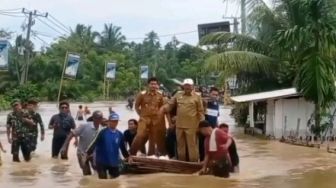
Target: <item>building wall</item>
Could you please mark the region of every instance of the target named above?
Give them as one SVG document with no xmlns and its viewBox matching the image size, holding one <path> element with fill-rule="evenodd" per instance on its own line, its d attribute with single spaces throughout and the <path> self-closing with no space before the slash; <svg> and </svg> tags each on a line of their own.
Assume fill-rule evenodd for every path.
<svg viewBox="0 0 336 188">
<path fill-rule="evenodd" d="M 272 135 L 277 138 L 281 138 L 283 136 L 290 136 L 288 135 L 296 136 L 297 134 L 304 137 L 308 134 L 307 129 L 307 123 L 310 117 L 314 110 L 313 104 L 306 101 L 302 98 L 298 98 L 294 99 L 280 99 L 274 101 L 274 113 L 272 110 L 272 105 L 268 104 L 267 112 L 268 116 L 266 117 L 271 117 L 273 114 L 273 124 L 271 120 L 266 122 L 271 123 L 266 126 L 270 129 L 266 131 L 267 135 Z"/>
</svg>

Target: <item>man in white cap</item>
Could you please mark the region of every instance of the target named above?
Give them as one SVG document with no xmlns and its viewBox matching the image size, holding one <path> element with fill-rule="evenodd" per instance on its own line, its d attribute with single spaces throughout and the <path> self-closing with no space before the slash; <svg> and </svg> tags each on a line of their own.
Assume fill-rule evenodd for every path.
<svg viewBox="0 0 336 188">
<path fill-rule="evenodd" d="M 197 135 L 198 125 L 201 120 L 204 120 L 204 109 L 202 103 L 202 98 L 193 91 L 194 87 L 194 82 L 191 78 L 183 80 L 183 91 L 177 93 L 166 105 L 161 108 L 161 113 L 168 112 L 172 110 L 175 106 L 177 108 L 176 123 L 177 150 L 179 160 L 187 161 L 188 158 L 192 162 L 198 162 L 199 158 L 198 152 Z M 188 156 L 187 152 L 188 150 Z"/>
</svg>

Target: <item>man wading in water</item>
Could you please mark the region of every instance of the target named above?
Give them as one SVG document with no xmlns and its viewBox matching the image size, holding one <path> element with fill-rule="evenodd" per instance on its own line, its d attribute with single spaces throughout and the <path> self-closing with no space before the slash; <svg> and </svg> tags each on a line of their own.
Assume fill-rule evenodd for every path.
<svg viewBox="0 0 336 188">
<path fill-rule="evenodd" d="M 79 164 L 83 172 L 83 175 L 91 175 L 91 166 L 94 170 L 95 169 L 92 157 L 89 160 L 85 161 L 84 156 L 85 158 L 85 153 L 88 148 L 90 144 L 94 139 L 97 133 L 98 129 L 101 125 L 103 118 L 103 113 L 100 111 L 95 111 L 91 117 L 90 116 L 89 120 L 93 120 L 80 125 L 79 127 L 71 131 L 65 142 L 62 147 L 61 152 L 62 153 L 66 152 L 70 141 L 73 137 L 79 137 L 79 141 L 77 149 L 77 155 Z"/>
<path fill-rule="evenodd" d="M 75 129 L 75 122 L 69 112 L 69 103 L 65 101 L 61 101 L 63 102 L 60 102 L 59 107 L 60 113 L 55 115 L 50 119 L 49 128 L 50 129 L 54 129 L 53 137 L 52 142 L 52 157 L 54 158 L 58 158 L 58 156 L 63 145 L 64 144 L 67 137 L 70 133 L 71 129 Z M 68 154 L 67 156 L 68 150 L 68 146 L 67 144 L 66 151 L 61 154 L 61 159 L 66 160 L 68 159 Z M 76 144 L 77 142 L 77 137 L 76 139 Z"/>
<path fill-rule="evenodd" d="M 199 127 L 200 131 L 205 137 L 205 157 L 204 161 L 203 166 L 199 173 L 202 174 L 206 174 L 209 168 L 211 174 L 215 176 L 228 178 L 231 166 L 230 157 L 228 154 L 228 141 L 230 138 L 227 133 L 217 128 L 213 129 L 210 124 L 210 123 L 205 120 L 199 123 Z"/>
<path fill-rule="evenodd" d="M 120 163 L 119 148 L 121 152 L 126 160 L 129 156 L 129 155 L 126 149 L 124 141 L 123 134 L 116 128 L 118 124 L 119 120 L 119 115 L 113 112 L 108 119 L 108 127 L 101 129 L 88 148 L 86 152 L 87 154 L 86 159 L 95 152 L 96 156 L 95 158 L 96 166 L 97 171 L 99 179 L 107 179 L 107 172 L 111 178 L 116 178 L 120 175 L 119 168 Z"/>
<path fill-rule="evenodd" d="M 7 134 L 8 142 L 12 145 L 11 150 L 13 157 L 13 162 L 20 162 L 19 155 L 19 154 L 20 147 L 22 152 L 25 161 L 30 161 L 31 157 L 30 155 L 31 153 L 31 143 L 32 141 L 30 135 L 30 131 L 31 127 L 36 126 L 34 122 L 28 118 L 29 114 L 22 112 L 22 107 L 20 101 L 17 100 L 12 103 L 13 111 L 14 112 L 9 113 L 7 117 Z"/>
<path fill-rule="evenodd" d="M 38 124 L 40 128 L 40 133 L 41 135 L 40 140 L 43 141 L 45 136 L 45 134 L 44 125 L 40 114 L 37 112 L 36 111 L 38 103 L 38 101 L 33 99 L 30 99 L 27 104 L 27 110 L 29 114 L 29 115 L 34 122 L 36 126 L 32 126 L 30 130 L 31 132 L 31 150 L 33 153 L 36 149 L 37 144 L 38 140 L 38 135 L 39 133 L 38 128 Z"/>
</svg>

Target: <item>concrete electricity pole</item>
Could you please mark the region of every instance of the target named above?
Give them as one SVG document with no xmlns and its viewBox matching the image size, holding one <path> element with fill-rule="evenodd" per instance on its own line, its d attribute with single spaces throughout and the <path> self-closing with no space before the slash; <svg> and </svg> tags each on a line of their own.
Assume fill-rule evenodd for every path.
<svg viewBox="0 0 336 188">
<path fill-rule="evenodd" d="M 241 33 L 244 34 L 246 33 L 246 0 L 241 0 Z"/>
<path fill-rule="evenodd" d="M 26 83 L 28 79 L 29 66 L 30 56 L 30 49 L 29 51 L 30 40 L 31 28 L 34 24 L 33 20 L 33 16 L 38 17 L 36 16 L 43 17 L 47 17 L 48 15 L 48 13 L 42 14 L 38 14 L 36 10 L 32 11 L 29 11 L 24 8 L 22 9 L 22 13 L 28 15 L 28 21 L 26 38 L 24 46 L 24 58 L 25 62 L 23 68 L 23 70 L 21 74 L 20 85 L 22 85 Z"/>
</svg>

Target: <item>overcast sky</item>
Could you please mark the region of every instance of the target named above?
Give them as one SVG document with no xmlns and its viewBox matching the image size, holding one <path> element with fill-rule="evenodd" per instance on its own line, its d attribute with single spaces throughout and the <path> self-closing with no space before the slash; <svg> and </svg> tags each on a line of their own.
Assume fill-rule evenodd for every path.
<svg viewBox="0 0 336 188">
<path fill-rule="evenodd" d="M 25 8 L 42 12 L 48 12 L 67 26 L 72 28 L 78 23 L 92 25 L 95 30 L 101 31 L 104 23 L 111 23 L 122 27 L 122 33 L 130 40 L 141 42 L 146 33 L 153 30 L 160 35 L 188 32 L 197 30 L 197 24 L 222 21 L 223 15 L 230 16 L 239 16 L 239 7 L 233 3 L 235 0 L 230 0 L 230 3 L 223 2 L 223 0 L 0 0 L 0 28 L 11 30 L 18 34 L 22 34 L 21 26 L 25 19 L 24 17 L 13 17 L 1 15 L 1 10 L 20 8 Z M 61 34 L 54 31 L 46 26 L 37 19 L 33 29 L 52 37 L 56 37 Z M 177 35 L 178 40 L 194 45 L 198 43 L 198 33 L 192 33 Z M 171 40 L 172 36 L 168 36 L 159 38 L 163 44 Z M 45 36 L 39 36 L 49 43 L 53 39 Z M 40 46 L 44 43 L 36 39 L 36 46 Z M 43 18 L 49 25 L 53 24 Z M 66 33 L 62 30 L 57 28 L 62 33 Z M 23 14 L 14 14 L 19 16 Z"/>
</svg>

